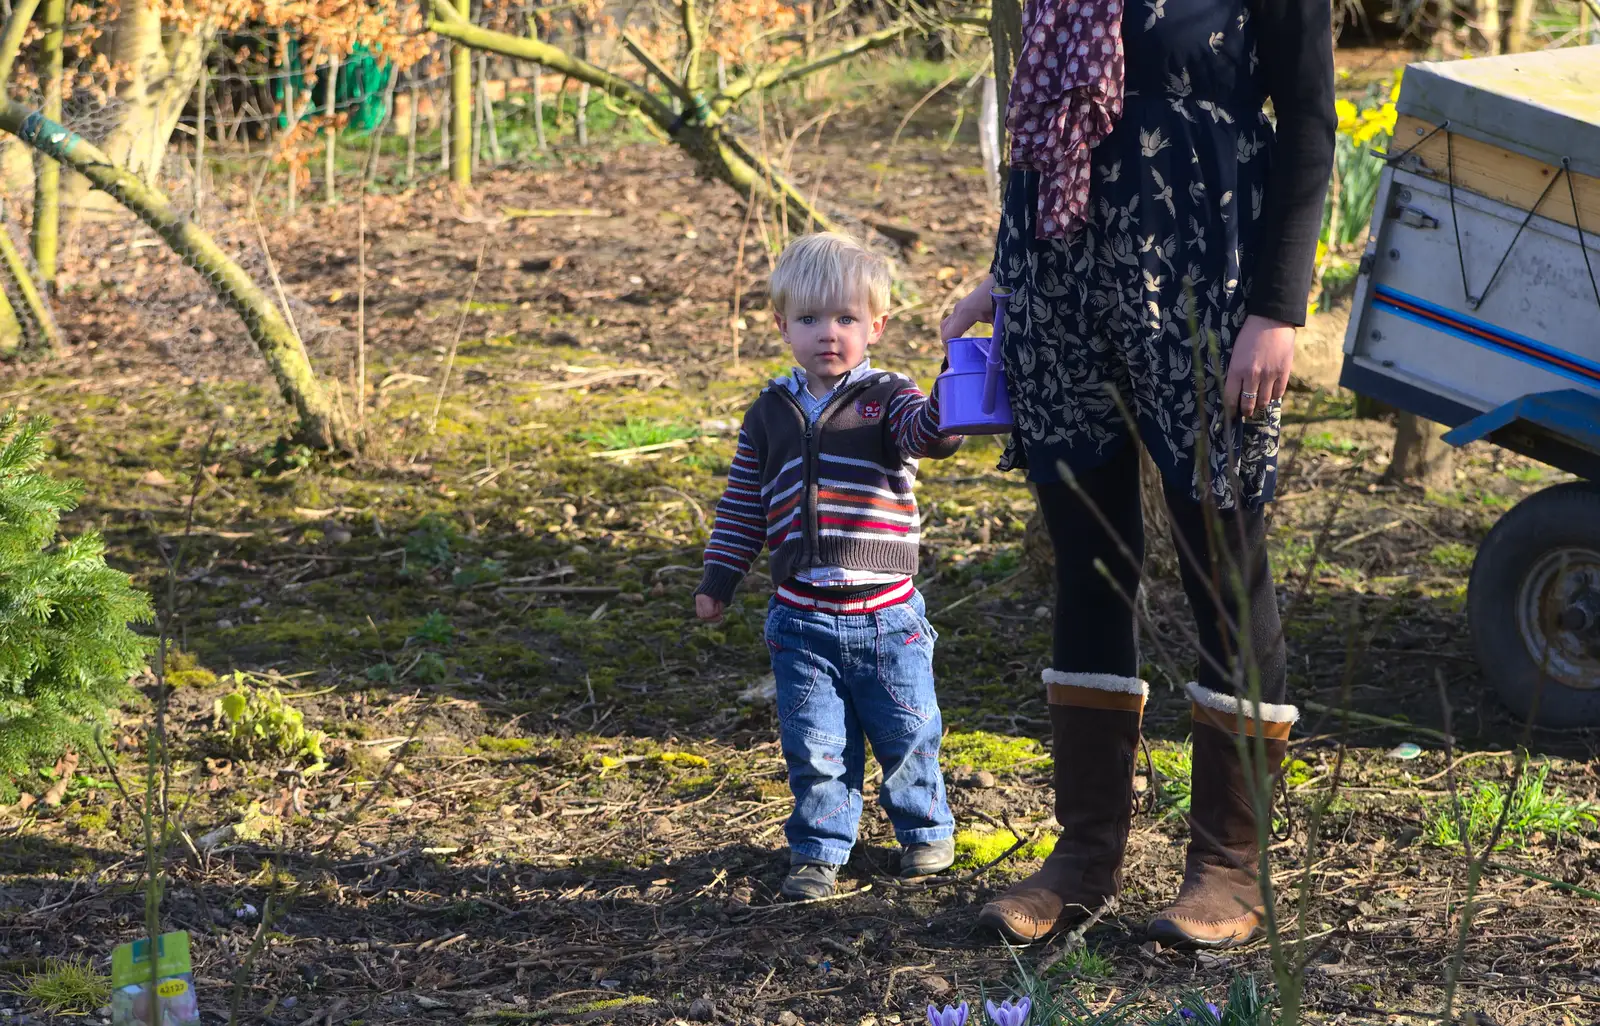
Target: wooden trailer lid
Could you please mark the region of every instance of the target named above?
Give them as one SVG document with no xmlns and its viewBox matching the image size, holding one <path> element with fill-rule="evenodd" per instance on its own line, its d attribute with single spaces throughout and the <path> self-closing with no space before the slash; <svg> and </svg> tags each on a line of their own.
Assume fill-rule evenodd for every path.
<svg viewBox="0 0 1600 1026">
<path fill-rule="evenodd" d="M 1439 125 L 1449 120 L 1449 130 L 1559 167 L 1563 157 L 1570 158 L 1572 170 L 1600 178 L 1600 44 L 1448 62 L 1420 62 L 1406 68 L 1397 111 Z"/>
</svg>

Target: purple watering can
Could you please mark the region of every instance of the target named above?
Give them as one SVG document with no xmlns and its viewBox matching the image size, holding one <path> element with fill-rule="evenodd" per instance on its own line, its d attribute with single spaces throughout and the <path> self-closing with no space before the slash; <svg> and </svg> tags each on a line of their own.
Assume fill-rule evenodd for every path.
<svg viewBox="0 0 1600 1026">
<path fill-rule="evenodd" d="M 964 337 L 951 339 L 948 343 L 948 370 L 935 381 L 940 408 L 940 428 L 943 433 L 968 435 L 1009 433 L 1014 425 L 1008 399 L 1001 349 L 1005 302 L 1014 290 L 997 287 L 990 291 L 995 300 L 994 331 L 992 338 Z"/>
</svg>

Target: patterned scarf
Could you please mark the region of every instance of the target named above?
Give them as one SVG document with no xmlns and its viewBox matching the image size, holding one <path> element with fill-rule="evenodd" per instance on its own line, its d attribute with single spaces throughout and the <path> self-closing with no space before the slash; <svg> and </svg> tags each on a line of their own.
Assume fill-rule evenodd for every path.
<svg viewBox="0 0 1600 1026">
<path fill-rule="evenodd" d="M 1124 107 L 1124 60 L 1121 27 L 1123 0 L 1030 0 L 1024 15 L 1023 43 L 1008 104 L 1006 127 L 1011 136 L 1011 164 L 1041 173 L 1036 237 L 1066 239 L 1087 219 L 1091 173 L 1091 151 L 1111 132 Z"/>
</svg>

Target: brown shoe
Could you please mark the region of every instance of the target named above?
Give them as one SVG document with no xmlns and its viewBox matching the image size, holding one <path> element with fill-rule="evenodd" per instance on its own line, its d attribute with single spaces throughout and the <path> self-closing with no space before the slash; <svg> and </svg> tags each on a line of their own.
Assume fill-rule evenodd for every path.
<svg viewBox="0 0 1600 1026">
<path fill-rule="evenodd" d="M 1149 923 L 1146 936 L 1161 944 L 1174 947 L 1221 949 L 1248 943 L 1261 932 L 1265 913 L 1263 891 L 1258 878 L 1260 851 L 1252 790 L 1235 741 L 1239 727 L 1239 700 L 1192 685 L 1193 745 L 1190 836 L 1184 879 L 1176 902 Z M 1298 714 L 1293 706 L 1262 704 L 1259 718 L 1245 719 L 1246 742 L 1253 754 L 1256 736 L 1261 736 L 1266 748 L 1268 802 L 1286 753 L 1289 730 Z"/>
<path fill-rule="evenodd" d="M 1055 814 L 1061 829 L 1055 848 L 1038 870 L 983 907 L 978 924 L 998 930 L 1010 943 L 1029 944 L 1090 916 L 1117 895 L 1134 802 L 1132 776 L 1147 685 L 1137 678 L 1046 670 L 1045 675 L 1052 728 Z"/>
</svg>

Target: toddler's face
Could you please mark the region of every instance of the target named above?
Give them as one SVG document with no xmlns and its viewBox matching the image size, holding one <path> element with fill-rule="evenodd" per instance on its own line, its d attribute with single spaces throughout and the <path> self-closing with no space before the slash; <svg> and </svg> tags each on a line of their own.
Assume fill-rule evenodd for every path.
<svg viewBox="0 0 1600 1026">
<path fill-rule="evenodd" d="M 777 315 L 776 322 L 785 340 L 790 345 L 796 362 L 805 370 L 810 382 L 828 389 L 862 361 L 868 347 L 880 338 L 886 326 L 888 315 L 872 316 L 865 300 L 861 298 L 836 309 L 796 308 L 786 317 Z"/>
</svg>

